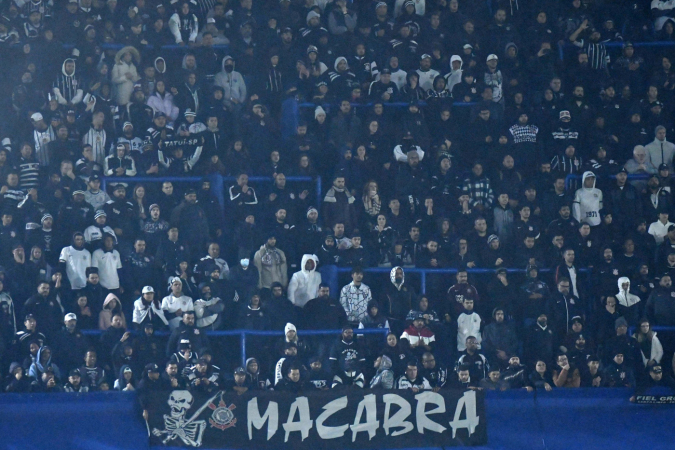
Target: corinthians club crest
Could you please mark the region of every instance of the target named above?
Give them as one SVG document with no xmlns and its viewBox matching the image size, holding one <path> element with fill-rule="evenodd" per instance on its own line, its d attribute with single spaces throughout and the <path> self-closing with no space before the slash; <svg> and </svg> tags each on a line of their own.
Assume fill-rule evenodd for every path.
<svg viewBox="0 0 675 450">
<path fill-rule="evenodd" d="M 207 400 L 189 419 L 185 417 L 195 401 L 193 396 L 188 390 L 173 390 L 167 402 L 170 408 L 170 414 L 163 416 L 164 422 L 164 430 L 153 428 L 152 435 L 162 438 L 162 443 L 166 445 L 173 441 L 178 439 L 186 445 L 194 447 L 200 447 L 207 424 L 205 420 L 198 420 L 199 416 L 208 408 L 214 409 L 212 417 L 209 421 L 211 425 L 222 430 L 235 425 L 236 421 L 231 410 L 234 409 L 234 405 L 226 406 L 222 399 L 222 391 L 217 393 Z M 220 394 L 221 398 L 218 406 L 212 403 Z"/>
<path fill-rule="evenodd" d="M 228 406 L 222 399 L 222 392 L 221 390 L 219 405 L 215 405 L 212 400 L 208 406 L 213 412 L 209 420 L 210 426 L 222 430 L 235 426 L 237 421 L 232 411 L 237 407 L 233 404 Z"/>
</svg>

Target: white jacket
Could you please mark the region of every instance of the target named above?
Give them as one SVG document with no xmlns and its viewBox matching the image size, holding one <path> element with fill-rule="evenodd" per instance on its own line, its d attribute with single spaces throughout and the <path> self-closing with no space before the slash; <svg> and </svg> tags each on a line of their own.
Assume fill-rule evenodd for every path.
<svg viewBox="0 0 675 450">
<path fill-rule="evenodd" d="M 162 99 L 158 93 L 153 94 L 147 101 L 147 105 L 153 108 L 153 111 L 156 112 L 160 111 L 164 113 L 169 119 L 169 124 L 172 124 L 178 117 L 179 113 L 179 109 L 174 103 L 173 95 L 167 92 Z"/>
<path fill-rule="evenodd" d="M 196 320 L 196 324 L 198 328 L 208 327 L 214 323 L 218 319 L 218 314 L 215 314 L 204 317 L 205 308 L 212 306 L 221 301 L 220 297 L 213 297 L 209 300 L 205 300 L 201 299 L 194 301 L 194 308 Z"/>
<path fill-rule="evenodd" d="M 164 311 L 156 307 L 154 301 L 147 308 L 140 297 L 134 302 L 133 319 L 132 318 L 133 323 L 139 324 L 143 322 L 147 316 L 150 310 L 161 319 L 164 324 L 168 325 L 169 323 L 164 314 Z"/>
<path fill-rule="evenodd" d="M 181 297 L 175 297 L 172 293 L 162 299 L 161 308 L 165 314 L 169 313 L 170 318 L 174 313 L 180 309 L 182 311 L 194 311 L 194 306 L 192 298 L 182 294 Z M 173 330 L 178 327 L 182 319 L 178 315 L 168 319 L 170 330 Z"/>
<path fill-rule="evenodd" d="M 453 55 L 450 60 L 450 72 L 444 76 L 447 82 L 446 88 L 450 92 L 452 92 L 454 86 L 462 82 L 462 76 L 463 72 L 462 68 L 463 62 L 459 55 Z M 460 68 L 453 71 L 452 66 L 452 62 L 459 61 L 460 63 Z"/>
<path fill-rule="evenodd" d="M 582 182 L 582 187 L 576 191 L 573 203 L 573 215 L 575 219 L 581 223 L 587 223 L 591 226 L 596 226 L 601 224 L 600 210 L 603 208 L 603 194 L 601 190 L 596 188 L 594 183 L 592 188 L 587 188 L 583 187 L 584 181 L 589 177 L 595 177 L 594 172 L 588 171 L 583 173 Z"/>
<path fill-rule="evenodd" d="M 287 295 L 289 300 L 296 306 L 303 307 L 310 300 L 317 297 L 319 286 L 322 281 L 321 274 L 316 271 L 318 264 L 318 257 L 315 255 L 305 254 L 302 259 L 301 266 L 301 271 L 294 273 L 289 283 Z M 310 271 L 305 270 L 305 266 L 308 260 L 313 260 L 315 267 Z"/>
<path fill-rule="evenodd" d="M 662 345 L 659 340 L 656 336 L 656 332 L 654 332 L 651 343 L 651 354 L 647 358 L 641 349 L 641 355 L 644 367 L 646 367 L 648 362 L 652 360 L 656 361 L 659 365 L 664 354 Z M 639 343 L 638 346 L 639 349 Z"/>
<path fill-rule="evenodd" d="M 630 279 L 626 277 L 619 278 L 617 283 L 620 291 L 616 295 L 616 299 L 619 304 L 625 307 L 630 307 L 641 301 L 639 297 L 635 295 L 630 293 L 630 286 L 628 289 L 624 290 L 622 286 L 625 283 L 630 283 Z"/>
<path fill-rule="evenodd" d="M 136 66 L 132 63 L 128 64 L 122 60 L 114 65 L 112 71 L 112 78 L 115 88 L 114 92 L 116 101 L 118 105 L 125 105 L 129 102 L 135 82 L 139 81 L 140 77 L 137 72 Z M 132 75 L 130 79 L 126 77 L 127 72 Z"/>
<path fill-rule="evenodd" d="M 474 312 L 469 315 L 465 313 L 460 314 L 457 320 L 458 325 L 457 340 L 457 348 L 459 352 L 466 350 L 466 339 L 471 336 L 475 337 L 478 343 L 478 348 L 480 349 L 482 340 L 480 330 L 482 320 L 477 313 Z"/>
</svg>

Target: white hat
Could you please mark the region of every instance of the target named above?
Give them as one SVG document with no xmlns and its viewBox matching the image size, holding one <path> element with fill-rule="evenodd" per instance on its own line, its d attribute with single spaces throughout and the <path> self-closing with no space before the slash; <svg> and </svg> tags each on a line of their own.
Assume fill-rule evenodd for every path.
<svg viewBox="0 0 675 450">
<path fill-rule="evenodd" d="M 495 54 L 492 54 L 488 55 L 486 62 L 487 61 L 494 60 L 498 60 L 498 56 Z"/>
<path fill-rule="evenodd" d="M 64 318 L 64 322 L 66 322 L 70 320 L 77 320 L 77 316 L 73 313 L 67 313 Z"/>
<path fill-rule="evenodd" d="M 326 113 L 322 106 L 317 106 L 315 109 L 315 120 L 317 116 L 321 114 L 326 115 Z"/>
<path fill-rule="evenodd" d="M 290 331 L 297 331 L 295 325 L 289 322 L 290 323 L 287 323 L 285 327 L 284 332 L 286 334 Z"/>
<path fill-rule="evenodd" d="M 149 293 L 151 292 L 154 293 L 154 290 L 152 286 L 145 286 L 142 290 L 142 294 Z"/>
<path fill-rule="evenodd" d="M 37 122 L 43 120 L 43 117 L 41 113 L 37 112 L 32 115 L 31 116 L 31 120 L 34 120 L 32 121 Z"/>
</svg>

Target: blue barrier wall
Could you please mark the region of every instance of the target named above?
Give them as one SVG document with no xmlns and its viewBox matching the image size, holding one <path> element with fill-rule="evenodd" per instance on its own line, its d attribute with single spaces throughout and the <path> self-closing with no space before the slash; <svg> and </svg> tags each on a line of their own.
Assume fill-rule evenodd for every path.
<svg viewBox="0 0 675 450">
<path fill-rule="evenodd" d="M 486 398 L 489 446 L 474 449 L 494 450 L 505 449 L 557 450 L 610 448 L 614 450 L 643 448 L 651 450 L 670 449 L 674 448 L 672 426 L 675 421 L 675 405 L 637 405 L 629 403 L 630 390 L 623 389 L 557 389 L 551 392 L 528 393 L 523 391 L 489 392 Z M 136 394 L 108 392 L 80 395 L 66 394 L 0 395 L 0 448 L 10 450 L 113 450 L 148 449 L 147 431 L 136 402 Z M 424 444 L 424 437 L 420 435 L 420 449 Z"/>
</svg>

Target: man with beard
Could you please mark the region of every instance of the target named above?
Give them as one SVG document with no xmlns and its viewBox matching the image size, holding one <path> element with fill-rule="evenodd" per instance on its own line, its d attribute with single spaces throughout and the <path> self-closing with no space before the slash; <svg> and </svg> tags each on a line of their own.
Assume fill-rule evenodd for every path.
<svg viewBox="0 0 675 450">
<path fill-rule="evenodd" d="M 548 323 L 548 315 L 543 309 L 538 315 L 536 323 L 525 330 L 524 349 L 525 360 L 529 363 L 534 363 L 538 360 L 549 361 L 553 360 L 554 340 L 553 332 Z"/>
<path fill-rule="evenodd" d="M 508 367 L 501 373 L 501 380 L 506 383 L 507 383 L 510 389 L 526 389 L 528 393 L 533 391 L 533 387 L 530 385 L 525 365 L 520 364 L 520 358 L 514 355 L 509 360 Z"/>
<path fill-rule="evenodd" d="M 44 281 L 38 284 L 37 291 L 24 305 L 24 313 L 27 315 L 33 315 L 41 326 L 43 332 L 49 339 L 53 338 L 58 330 L 63 310 L 55 294 L 50 295 L 51 289 L 49 282 Z M 61 286 L 61 277 L 59 272 L 53 276 L 57 279 L 54 287 L 57 291 Z"/>
<path fill-rule="evenodd" d="M 86 286 L 86 269 L 91 266 L 91 253 L 84 248 L 84 235 L 77 231 L 73 236 L 71 245 L 62 249 L 59 260 L 62 271 L 66 274 L 72 290 L 80 290 Z"/>
<path fill-rule="evenodd" d="M 512 356 L 516 354 L 519 344 L 515 328 L 513 324 L 505 321 L 504 308 L 498 307 L 494 309 L 492 316 L 494 321 L 485 327 L 482 334 L 483 338 L 481 344 L 483 350 L 492 361 L 497 361 L 499 365 L 503 368 Z"/>
<path fill-rule="evenodd" d="M 336 341 L 334 343 L 330 351 L 329 360 L 331 364 L 332 373 L 336 374 L 340 372 L 340 361 L 345 361 L 354 360 L 357 364 L 358 368 L 365 360 L 365 354 L 361 347 L 360 343 L 354 339 L 354 333 L 352 325 L 346 325 L 342 327 L 342 333 L 340 338 Z"/>
<path fill-rule="evenodd" d="M 391 285 L 387 285 L 385 292 L 385 297 L 382 301 L 383 311 L 386 316 L 393 331 L 396 335 L 400 335 L 405 327 L 405 318 L 409 311 L 413 309 L 413 300 L 416 299 L 417 295 L 413 287 L 405 283 L 405 273 L 401 267 L 397 266 L 391 269 L 390 276 Z"/>
</svg>

